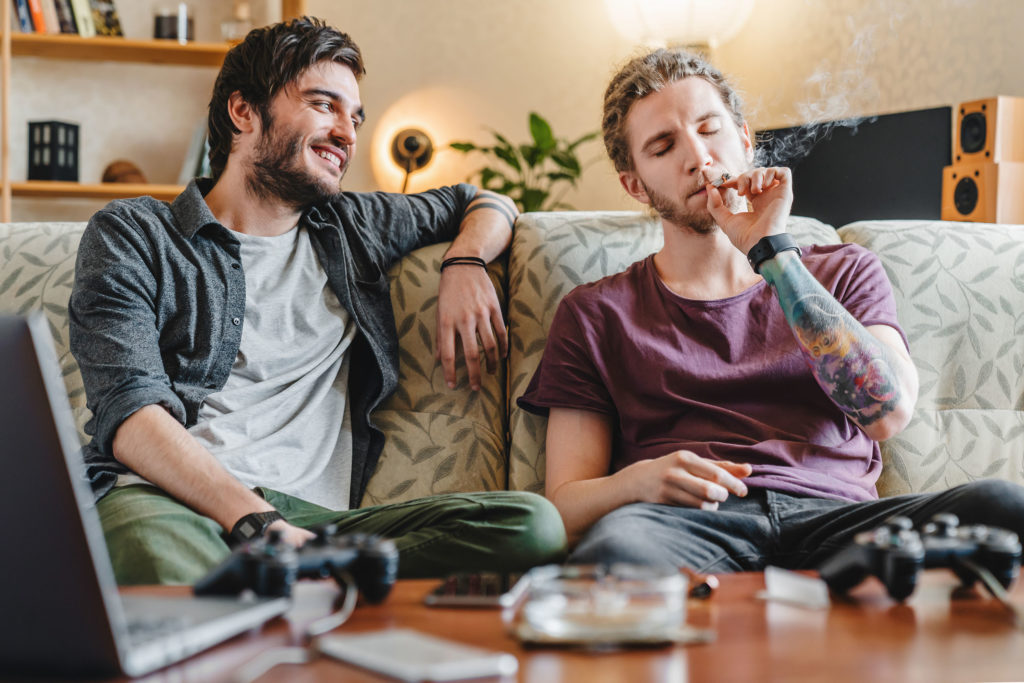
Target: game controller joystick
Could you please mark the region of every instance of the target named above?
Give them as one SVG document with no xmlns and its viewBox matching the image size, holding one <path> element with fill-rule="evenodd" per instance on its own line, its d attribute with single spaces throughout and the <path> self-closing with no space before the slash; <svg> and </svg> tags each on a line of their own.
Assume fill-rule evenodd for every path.
<svg viewBox="0 0 1024 683">
<path fill-rule="evenodd" d="M 397 577 L 398 552 L 393 541 L 365 534 L 340 535 L 332 524 L 315 530 L 316 537 L 298 550 L 284 541 L 277 530 L 272 530 L 266 537 L 243 545 L 196 583 L 194 589 L 195 595 L 236 595 L 247 589 L 260 596 L 289 597 L 296 579 L 333 577 L 341 586 L 347 585 L 346 574 L 350 574 L 357 588 L 368 602 L 377 603 L 387 597 Z"/>
<path fill-rule="evenodd" d="M 892 598 L 899 601 L 906 599 L 914 590 L 920 570 L 924 568 L 950 568 L 965 586 L 970 586 L 981 576 L 980 572 L 987 572 L 1004 588 L 1009 588 L 1019 575 L 1022 547 L 1017 535 L 1007 530 L 980 525 L 960 527 L 957 516 L 947 513 L 934 515 L 920 535 L 912 529 L 912 522 L 904 517 L 894 517 L 876 530 L 857 534 L 852 544 L 824 562 L 818 571 L 830 588 L 838 592 L 845 592 L 871 574 L 879 578 Z"/>
<path fill-rule="evenodd" d="M 1022 547 L 1017 535 L 1007 530 L 983 525 L 959 526 L 959 519 L 954 514 L 944 513 L 935 515 L 922 531 L 922 540 L 925 550 L 924 568 L 950 567 L 965 586 L 973 585 L 978 576 L 975 566 L 987 569 L 1004 588 L 1009 588 L 1019 576 Z"/>
<path fill-rule="evenodd" d="M 845 548 L 823 563 L 819 569 L 821 577 L 833 591 L 845 592 L 858 584 L 870 574 L 875 576 L 882 582 L 893 599 L 901 601 L 910 596 L 916 586 L 919 571 L 924 564 L 925 552 L 920 537 L 913 529 L 911 520 L 905 517 L 893 517 L 876 530 L 863 532 L 855 536 L 853 544 Z"/>
</svg>

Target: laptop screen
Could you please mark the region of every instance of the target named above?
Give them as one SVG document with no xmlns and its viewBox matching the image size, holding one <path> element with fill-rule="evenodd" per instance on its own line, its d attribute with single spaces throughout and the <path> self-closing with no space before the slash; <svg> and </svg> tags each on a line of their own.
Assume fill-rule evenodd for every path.
<svg viewBox="0 0 1024 683">
<path fill-rule="evenodd" d="M 0 587 L 0 612 L 5 622 L 4 637 L 0 639 L 0 671 L 66 670 L 70 673 L 118 671 L 118 657 L 108 613 L 120 620 L 115 581 L 79 452 L 80 448 L 47 321 L 41 312 L 27 317 L 0 315 L 0 517 L 0 547 L 4 548 Z"/>
</svg>

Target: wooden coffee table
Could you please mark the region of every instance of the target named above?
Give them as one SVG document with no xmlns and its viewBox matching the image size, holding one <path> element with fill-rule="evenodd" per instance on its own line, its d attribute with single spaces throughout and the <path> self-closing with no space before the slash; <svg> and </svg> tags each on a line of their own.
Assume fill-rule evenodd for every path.
<svg viewBox="0 0 1024 683">
<path fill-rule="evenodd" d="M 499 611 L 425 607 L 421 599 L 436 582 L 427 580 L 400 581 L 384 605 L 360 605 L 339 632 L 351 633 L 396 627 L 412 628 L 472 645 L 514 653 L 518 658 L 520 681 L 634 682 L 639 681 L 858 681 L 951 681 L 1024 679 L 1024 631 L 1017 629 L 1005 608 L 986 596 L 950 597 L 957 583 L 950 571 L 936 570 L 923 573 L 919 587 L 905 605 L 890 601 L 880 583 L 871 578 L 853 591 L 851 600 L 835 600 L 830 610 L 818 611 L 759 600 L 755 595 L 765 587 L 762 573 L 721 575 L 721 587 L 711 599 L 688 603 L 688 623 L 716 631 L 715 643 L 599 653 L 556 649 L 525 649 L 506 635 Z M 304 624 L 324 614 L 336 587 L 330 582 L 303 585 L 292 614 L 158 674 L 160 680 L 232 680 L 237 671 L 270 648 L 303 645 Z M 331 681 L 381 681 L 392 680 L 323 657 L 304 665 L 280 664 L 257 679 L 262 682 Z M 1014 591 L 1015 602 L 1024 606 L 1024 587 L 1019 582 Z M 132 591 L 175 592 L 181 588 L 145 588 Z"/>
</svg>

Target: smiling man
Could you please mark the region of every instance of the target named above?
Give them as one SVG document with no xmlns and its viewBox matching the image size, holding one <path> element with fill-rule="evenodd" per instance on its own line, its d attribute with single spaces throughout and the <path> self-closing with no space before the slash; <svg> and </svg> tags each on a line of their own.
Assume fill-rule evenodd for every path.
<svg viewBox="0 0 1024 683">
<path fill-rule="evenodd" d="M 386 276 L 388 266 L 419 246 L 453 239 L 439 285 L 437 350 L 448 386 L 454 387 L 456 346 L 461 338 L 471 388 L 478 389 L 481 361 L 493 369 L 508 346 L 498 298 L 483 266 L 508 245 L 516 210 L 509 199 L 460 184 L 415 195 L 353 194 L 339 189 L 365 116 L 358 87 L 364 68 L 360 51 L 348 36 L 317 20 L 303 19 L 255 30 L 227 54 L 208 109 L 213 179 L 197 179 L 170 205 L 148 198 L 113 202 L 92 218 L 81 241 L 70 308 L 72 350 L 81 368 L 92 414 L 85 456 L 117 577 L 120 583 L 192 583 L 239 544 L 274 529 L 295 546 L 313 537 L 306 527 L 333 522 L 341 532 L 375 533 L 395 539 L 401 555 L 400 576 L 432 576 L 455 570 L 520 569 L 562 558 L 566 539 L 557 511 L 540 496 L 515 492 L 459 494 L 356 510 L 383 447 L 383 434 L 373 426 L 372 411 L 397 387 L 397 338 Z"/>
<path fill-rule="evenodd" d="M 878 499 L 875 484 L 882 466 L 877 442 L 903 430 L 913 413 L 918 380 L 896 313 L 890 285 L 876 256 L 856 245 L 799 247 L 785 231 L 794 193 L 788 168 L 754 168 L 754 146 L 736 93 L 717 70 L 701 58 L 675 49 L 659 50 L 630 61 L 612 80 L 605 94 L 603 128 L 606 147 L 627 193 L 656 211 L 663 223 L 664 248 L 620 273 L 575 289 L 562 301 L 552 323 L 543 359 L 519 405 L 547 417 L 546 493 L 562 514 L 573 550 L 571 562 L 637 562 L 715 572 L 761 570 L 769 563 L 789 568 L 814 567 L 850 541 L 853 535 L 900 513 L 919 523 L 939 512 L 954 512 L 966 523 L 985 523 L 1024 533 L 1024 488 L 1006 482 L 980 481 L 938 494 Z"/>
</svg>

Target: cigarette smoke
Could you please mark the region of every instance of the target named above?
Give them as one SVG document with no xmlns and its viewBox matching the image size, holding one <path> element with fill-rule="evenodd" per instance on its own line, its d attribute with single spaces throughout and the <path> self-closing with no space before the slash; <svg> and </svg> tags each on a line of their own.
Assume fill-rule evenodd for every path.
<svg viewBox="0 0 1024 683">
<path fill-rule="evenodd" d="M 792 166 L 808 154 L 819 141 L 829 138 L 838 128 L 850 129 L 849 133 L 855 136 L 858 126 L 878 118 L 853 115 L 855 103 L 863 111 L 870 103 L 879 101 L 880 91 L 877 82 L 870 76 L 867 67 L 874 57 L 880 30 L 880 18 L 884 18 L 886 36 L 892 40 L 903 17 L 895 3 L 880 0 L 875 3 L 862 3 L 856 13 L 847 15 L 845 21 L 846 31 L 851 36 L 847 48 L 842 51 L 834 63 L 827 61 L 819 65 L 804 83 L 807 96 L 796 107 L 797 113 L 793 127 L 759 136 L 756 160 L 758 166 Z"/>
</svg>

